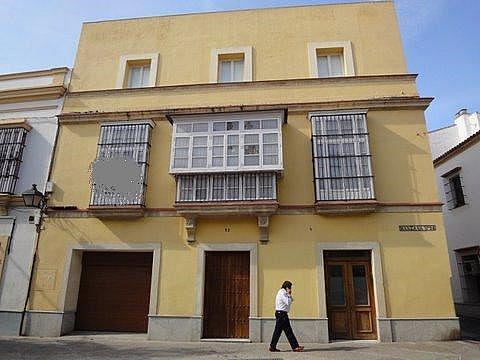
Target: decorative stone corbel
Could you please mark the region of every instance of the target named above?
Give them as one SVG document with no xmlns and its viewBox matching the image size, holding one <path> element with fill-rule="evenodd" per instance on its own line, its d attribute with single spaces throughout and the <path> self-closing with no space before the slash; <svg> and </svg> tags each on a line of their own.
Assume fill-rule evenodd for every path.
<svg viewBox="0 0 480 360">
<path fill-rule="evenodd" d="M 187 242 L 191 244 L 195 242 L 196 241 L 195 237 L 196 227 L 196 217 L 192 216 L 189 216 L 185 217 L 185 227 L 187 234 Z"/>
<path fill-rule="evenodd" d="M 262 215 L 257 217 L 257 222 L 260 232 L 260 241 L 264 243 L 268 242 L 269 240 L 269 216 Z"/>
</svg>

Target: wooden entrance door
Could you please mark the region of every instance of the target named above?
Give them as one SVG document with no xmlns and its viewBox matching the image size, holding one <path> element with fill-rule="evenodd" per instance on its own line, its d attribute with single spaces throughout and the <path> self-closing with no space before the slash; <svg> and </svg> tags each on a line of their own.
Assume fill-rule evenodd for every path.
<svg viewBox="0 0 480 360">
<path fill-rule="evenodd" d="M 358 251 L 347 251 L 341 252 L 325 252 L 325 268 L 327 307 L 327 311 L 330 339 L 377 339 L 377 335 L 374 300 L 373 285 L 371 269 L 370 252 Z"/>
<path fill-rule="evenodd" d="M 250 309 L 249 305 L 250 293 L 250 257 L 249 252 L 206 252 L 205 259 L 204 316 L 203 323 L 203 338 L 249 338 L 249 315 Z"/>
<path fill-rule="evenodd" d="M 152 252 L 84 252 L 82 262 L 82 271 L 81 275 L 75 326 L 75 330 L 134 332 L 147 332 L 151 282 Z"/>
</svg>

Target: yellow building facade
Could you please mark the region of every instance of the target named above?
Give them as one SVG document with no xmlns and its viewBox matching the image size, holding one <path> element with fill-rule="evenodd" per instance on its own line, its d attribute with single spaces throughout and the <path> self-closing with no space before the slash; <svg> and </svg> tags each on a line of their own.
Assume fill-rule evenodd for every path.
<svg viewBox="0 0 480 360">
<path fill-rule="evenodd" d="M 26 320 L 26 334 L 57 336 L 74 330 L 147 332 L 149 339 L 195 341 L 205 338 L 238 338 L 268 342 L 274 326 L 274 296 L 284 279 L 292 281 L 295 301 L 291 312 L 292 326 L 301 342 L 323 342 L 335 339 L 377 339 L 383 342 L 456 338 L 458 329 L 451 296 L 446 242 L 423 113 L 432 99 L 419 96 L 415 83 L 416 75 L 407 73 L 393 2 L 383 2 L 293 7 L 144 18 L 84 23 L 71 80 L 62 115 L 51 177 L 54 186 L 40 236 Z"/>
</svg>

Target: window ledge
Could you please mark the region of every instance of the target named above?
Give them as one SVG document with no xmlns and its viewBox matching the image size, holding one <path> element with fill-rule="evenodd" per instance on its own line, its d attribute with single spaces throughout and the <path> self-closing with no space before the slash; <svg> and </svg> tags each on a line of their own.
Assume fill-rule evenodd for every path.
<svg viewBox="0 0 480 360">
<path fill-rule="evenodd" d="M 92 205 L 88 207 L 89 212 L 94 216 L 98 218 L 105 219 L 116 219 L 135 218 L 139 218 L 144 216 L 144 205 L 113 206 L 94 206 Z"/>
<path fill-rule="evenodd" d="M 317 214 L 326 215 L 344 215 L 365 214 L 369 214 L 374 212 L 378 206 L 378 201 L 374 200 L 351 200 L 349 201 L 319 201 L 315 203 L 315 209 Z"/>
<path fill-rule="evenodd" d="M 250 201 L 235 201 L 213 202 L 177 202 L 174 206 L 177 211 L 180 215 L 199 216 L 216 216 L 220 215 L 224 216 L 229 215 L 251 215 L 255 216 L 262 215 L 271 215 L 278 209 L 278 201 L 274 200 L 252 200 Z"/>
</svg>

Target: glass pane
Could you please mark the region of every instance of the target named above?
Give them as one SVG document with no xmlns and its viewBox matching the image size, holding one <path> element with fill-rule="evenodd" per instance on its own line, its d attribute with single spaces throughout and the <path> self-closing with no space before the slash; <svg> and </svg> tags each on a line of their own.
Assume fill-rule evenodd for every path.
<svg viewBox="0 0 480 360">
<path fill-rule="evenodd" d="M 328 301 L 330 305 L 345 305 L 344 279 L 343 276 L 343 265 L 328 265 L 328 288 L 329 286 L 328 295 Z"/>
<path fill-rule="evenodd" d="M 277 155 L 278 151 L 278 146 L 275 144 L 268 145 L 268 144 L 263 146 L 263 154 L 270 155 Z"/>
<path fill-rule="evenodd" d="M 212 159 L 212 166 L 216 167 L 220 167 L 223 166 L 223 157 L 215 157 L 213 158 Z"/>
<path fill-rule="evenodd" d="M 331 76 L 342 76 L 343 74 L 343 56 L 341 55 L 331 55 L 330 58 L 330 64 Z"/>
<path fill-rule="evenodd" d="M 260 129 L 260 121 L 256 120 L 252 121 L 245 121 L 244 124 L 244 130 Z"/>
<path fill-rule="evenodd" d="M 263 165 L 277 165 L 278 163 L 278 156 L 274 155 L 264 155 L 263 158 Z"/>
<path fill-rule="evenodd" d="M 230 82 L 232 81 L 231 76 L 231 62 L 229 61 L 220 61 L 219 64 L 219 69 L 218 82 Z"/>
<path fill-rule="evenodd" d="M 268 134 L 263 134 L 263 143 L 277 143 L 278 139 L 278 135 L 275 133 L 270 133 Z"/>
<path fill-rule="evenodd" d="M 244 154 L 247 155 L 255 155 L 259 154 L 259 145 L 245 145 L 244 148 Z"/>
<path fill-rule="evenodd" d="M 318 75 L 320 77 L 327 77 L 329 76 L 328 63 L 327 56 L 319 56 L 317 57 Z"/>
<path fill-rule="evenodd" d="M 215 157 L 219 157 L 223 156 L 223 149 L 225 148 L 216 146 L 214 147 L 213 148 L 212 155 Z"/>
<path fill-rule="evenodd" d="M 194 137 L 193 140 L 193 146 L 206 146 L 207 144 L 207 137 L 205 136 L 202 136 L 198 137 Z"/>
<path fill-rule="evenodd" d="M 177 137 L 175 140 L 175 147 L 187 147 L 189 146 L 189 142 L 190 138 L 182 137 Z"/>
<path fill-rule="evenodd" d="M 206 167 L 207 161 L 207 159 L 205 158 L 193 158 L 192 161 L 192 167 Z"/>
<path fill-rule="evenodd" d="M 238 144 L 238 135 L 229 135 L 227 138 L 227 144 L 229 145 L 233 145 Z"/>
<path fill-rule="evenodd" d="M 259 138 L 258 134 L 245 134 L 244 137 L 244 143 L 247 144 L 258 144 L 259 140 Z"/>
<path fill-rule="evenodd" d="M 244 62 L 243 60 L 239 60 L 237 61 L 233 61 L 233 70 L 234 72 L 233 77 L 233 81 L 243 81 L 244 77 Z"/>
<path fill-rule="evenodd" d="M 193 149 L 192 153 L 193 157 L 206 157 L 207 155 L 207 148 L 205 147 L 193 147 Z"/>
<path fill-rule="evenodd" d="M 177 127 L 176 129 L 177 133 L 188 133 L 192 131 L 192 124 L 188 123 L 187 124 L 183 123 L 179 123 L 176 125 Z"/>
<path fill-rule="evenodd" d="M 221 136 L 213 136 L 213 145 L 223 145 L 224 139 L 223 135 Z"/>
<path fill-rule="evenodd" d="M 262 120 L 262 129 L 275 129 L 278 127 L 278 123 L 276 119 L 269 119 L 267 120 Z"/>
<path fill-rule="evenodd" d="M 213 125 L 213 131 L 225 131 L 226 127 L 226 123 L 224 122 L 214 122 Z"/>
<path fill-rule="evenodd" d="M 130 72 L 129 87 L 133 88 L 140 87 L 142 86 L 142 82 L 141 75 L 142 70 L 141 67 L 137 66 L 135 66 L 130 68 Z"/>
<path fill-rule="evenodd" d="M 227 166 L 238 166 L 238 156 L 228 156 L 227 159 Z"/>
<path fill-rule="evenodd" d="M 366 273 L 365 265 L 353 265 L 352 268 L 353 277 L 354 293 L 355 305 L 369 305 L 368 293 Z"/>
<path fill-rule="evenodd" d="M 244 164 L 248 166 L 259 165 L 259 156 L 245 156 L 244 159 Z"/>
<path fill-rule="evenodd" d="M 227 122 L 227 131 L 234 130 L 239 130 L 239 122 L 237 121 L 230 121 L 232 122 Z"/>
<path fill-rule="evenodd" d="M 188 148 L 176 148 L 174 152 L 176 158 L 188 158 Z"/>
<path fill-rule="evenodd" d="M 140 86 L 144 87 L 149 85 L 150 68 L 149 64 L 148 66 L 143 66 L 142 81 L 142 85 Z"/>
<path fill-rule="evenodd" d="M 186 168 L 188 164 L 187 161 L 189 160 L 185 159 L 174 159 L 174 168 Z"/>
<path fill-rule="evenodd" d="M 208 132 L 208 123 L 194 123 L 193 126 L 193 132 Z"/>
</svg>

